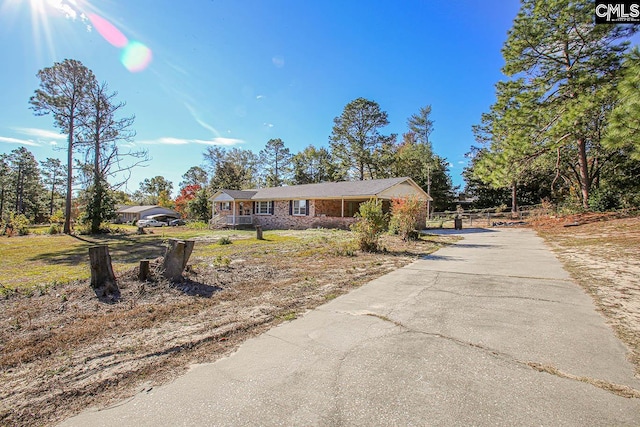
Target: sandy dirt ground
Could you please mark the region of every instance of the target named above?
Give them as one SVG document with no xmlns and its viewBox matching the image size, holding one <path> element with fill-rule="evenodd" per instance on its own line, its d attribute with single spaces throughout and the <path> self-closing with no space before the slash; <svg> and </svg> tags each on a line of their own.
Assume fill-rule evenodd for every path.
<svg viewBox="0 0 640 427">
<path fill-rule="evenodd" d="M 620 214 L 584 214 L 559 218 L 543 218 L 533 222 L 533 226 L 555 251 L 575 280 L 593 297 L 595 304 L 619 337 L 629 347 L 629 359 L 635 364 L 636 376 L 640 379 L 640 217 L 627 217 L 619 218 Z"/>
<path fill-rule="evenodd" d="M 445 235 L 416 243 L 404 243 L 393 237 L 384 237 L 388 252 L 373 254 L 354 252 L 343 242 L 333 242 L 321 233 L 304 240 L 286 241 L 271 245 L 228 245 L 223 255 L 193 259 L 193 267 L 183 284 L 172 285 L 158 278 L 146 283 L 137 282 L 135 269 L 118 278 L 123 297 L 115 304 L 100 302 L 85 281 L 56 286 L 39 293 L 17 293 L 0 300 L 0 426 L 28 425 L 52 425 L 88 407 L 108 405 L 141 391 L 174 379 L 194 363 L 211 362 L 231 353 L 244 341 L 300 314 L 451 242 Z M 558 255 L 572 275 L 594 299 L 596 305 L 620 338 L 629 348 L 629 357 L 640 377 L 640 219 L 594 214 L 532 221 L 532 225 Z"/>
<path fill-rule="evenodd" d="M 52 425 L 88 407 L 107 405 L 174 378 L 184 372 L 190 364 L 214 361 L 232 352 L 244 341 L 358 286 L 404 265 L 450 241 L 450 237 L 430 237 L 430 241 L 404 243 L 397 237 L 385 236 L 387 252 L 370 254 L 354 251 L 344 242 L 334 242 L 317 231 L 308 238 L 265 245 L 232 244 L 224 247 L 224 255 L 193 259 L 193 266 L 184 283 L 173 285 L 159 279 L 145 283 L 137 282 L 135 269 L 120 277 L 121 300 L 111 304 L 99 301 L 85 281 L 56 286 L 41 293 L 16 293 L 0 301 L 0 426 Z"/>
</svg>

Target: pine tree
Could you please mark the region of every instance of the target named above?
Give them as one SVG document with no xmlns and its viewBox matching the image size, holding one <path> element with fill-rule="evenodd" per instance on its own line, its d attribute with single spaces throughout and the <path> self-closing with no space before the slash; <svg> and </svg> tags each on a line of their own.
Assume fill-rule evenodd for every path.
<svg viewBox="0 0 640 427">
<path fill-rule="evenodd" d="M 291 160 L 292 156 L 289 149 L 280 138 L 275 139 L 270 139 L 263 150 L 259 153 L 260 162 L 263 168 L 265 175 L 265 182 L 268 187 L 278 187 L 283 185 L 289 180 Z"/>
<path fill-rule="evenodd" d="M 380 109 L 378 103 L 362 98 L 358 98 L 345 106 L 342 114 L 334 119 L 334 124 L 330 140 L 331 154 L 339 163 L 339 173 L 345 176 L 359 180 L 380 178 L 385 177 L 388 166 L 387 162 L 388 158 L 387 154 L 393 149 L 396 137 L 395 133 L 387 136 L 381 134 L 379 129 L 388 125 L 388 114 Z"/>
<path fill-rule="evenodd" d="M 66 169 L 60 160 L 56 158 L 47 158 L 46 160 L 40 162 L 43 179 L 43 183 L 50 189 L 49 212 L 49 216 L 53 215 L 55 204 L 55 200 L 56 194 L 59 194 L 59 188 L 65 186 L 67 173 Z"/>
<path fill-rule="evenodd" d="M 593 5 L 592 1 L 550 0 L 522 0 L 522 5 L 502 51 L 505 59 L 504 73 L 509 76 L 520 76 L 527 79 L 527 84 L 540 94 L 536 106 L 546 114 L 547 122 L 542 128 L 536 142 L 545 144 L 548 149 L 552 147 L 567 147 L 575 151 L 577 175 L 583 207 L 587 209 L 591 184 L 589 150 L 592 145 L 600 143 L 590 139 L 593 126 L 594 112 L 603 108 L 598 102 L 602 96 L 600 90 L 614 80 L 620 68 L 621 59 L 628 46 L 626 39 L 637 30 L 633 25 L 595 25 L 593 17 Z"/>
<path fill-rule="evenodd" d="M 89 87 L 95 83 L 95 78 L 92 72 L 79 61 L 67 59 L 60 63 L 56 63 L 51 67 L 45 68 L 39 71 L 40 87 L 30 99 L 31 107 L 36 115 L 44 115 L 52 113 L 55 126 L 59 128 L 62 133 L 67 134 L 67 183 L 65 211 L 64 233 L 71 234 L 72 185 L 73 179 L 73 152 L 76 147 L 76 126 L 84 114 L 83 105 L 86 99 Z"/>
</svg>

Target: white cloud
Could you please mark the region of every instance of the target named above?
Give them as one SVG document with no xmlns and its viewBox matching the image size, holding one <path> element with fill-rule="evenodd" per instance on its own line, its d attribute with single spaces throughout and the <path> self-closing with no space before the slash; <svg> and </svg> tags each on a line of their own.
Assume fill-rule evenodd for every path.
<svg viewBox="0 0 640 427">
<path fill-rule="evenodd" d="M 191 105 L 186 102 L 184 102 L 184 104 L 187 109 L 190 113 L 196 122 L 205 129 L 211 131 L 216 137 L 220 137 L 220 133 L 212 126 L 205 122 L 200 118 L 198 113 L 196 111 Z"/>
<path fill-rule="evenodd" d="M 263 123 L 263 126 L 270 127 L 268 128 L 273 128 L 274 126 L 274 124 L 270 123 Z"/>
<path fill-rule="evenodd" d="M 11 128 L 15 131 L 22 134 L 38 138 L 58 140 L 66 140 L 68 135 L 59 133 L 54 131 L 36 128 L 25 128 L 17 127 L 15 128 Z"/>
<path fill-rule="evenodd" d="M 263 95 L 257 95 L 256 98 L 256 100 L 260 100 L 265 98 L 265 96 Z"/>
<path fill-rule="evenodd" d="M 185 145 L 189 143 L 189 140 L 180 138 L 168 137 L 164 137 L 154 140 L 138 141 L 138 143 L 142 144 L 159 145 Z"/>
<path fill-rule="evenodd" d="M 244 141 L 239 139 L 219 137 L 216 137 L 209 140 L 176 138 L 174 137 L 164 137 L 153 140 L 149 140 L 137 141 L 138 144 L 149 145 L 176 145 L 174 146 L 191 144 L 210 145 L 231 146 L 244 143 Z"/>
<path fill-rule="evenodd" d="M 30 146 L 34 146 L 37 147 L 41 146 L 41 145 L 31 140 L 27 140 L 0 136 L 0 142 Z"/>
<path fill-rule="evenodd" d="M 232 138 L 217 137 L 209 141 L 194 141 L 201 144 L 213 145 L 230 146 L 241 144 L 245 143 L 244 142 L 243 140 Z"/>
</svg>

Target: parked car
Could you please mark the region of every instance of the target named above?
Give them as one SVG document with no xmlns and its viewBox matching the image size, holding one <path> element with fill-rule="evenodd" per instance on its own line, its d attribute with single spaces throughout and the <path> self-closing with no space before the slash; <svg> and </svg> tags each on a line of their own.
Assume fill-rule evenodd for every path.
<svg viewBox="0 0 640 427">
<path fill-rule="evenodd" d="M 174 219 L 170 221 L 169 222 L 169 226 L 182 226 L 186 224 L 184 220 L 180 219 Z"/>
<path fill-rule="evenodd" d="M 161 227 L 169 225 L 165 222 L 160 221 L 153 219 L 142 219 L 137 222 L 137 226 L 140 227 Z"/>
</svg>

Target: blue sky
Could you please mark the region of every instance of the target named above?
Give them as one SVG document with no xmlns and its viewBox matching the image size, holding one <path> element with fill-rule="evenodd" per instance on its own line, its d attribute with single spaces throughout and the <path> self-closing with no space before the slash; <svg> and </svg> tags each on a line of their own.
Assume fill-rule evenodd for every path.
<svg viewBox="0 0 640 427">
<path fill-rule="evenodd" d="M 64 157 L 65 136 L 58 133 L 51 117 L 35 117 L 27 104 L 38 85 L 37 71 L 67 57 L 79 60 L 118 93 L 118 99 L 127 103 L 125 114 L 135 114 L 136 147 L 147 149 L 152 159 L 147 167 L 135 170 L 127 189 L 134 192 L 142 179 L 160 174 L 174 183 L 174 194 L 187 168 L 202 164 L 202 154 L 210 144 L 236 146 L 258 152 L 270 138 L 281 138 L 294 153 L 309 145 L 327 146 L 334 119 L 349 101 L 361 97 L 376 101 L 389 116 L 390 125 L 382 130 L 384 134 L 407 132 L 406 119 L 430 103 L 436 130 L 431 134 L 435 152 L 450 161 L 454 184 L 463 184 L 460 174 L 465 164 L 464 155 L 474 142 L 471 128 L 494 101 L 494 84 L 500 79 L 503 62 L 500 51 L 520 4 L 515 0 L 438 2 L 430 0 L 381 1 L 219 0 L 168 1 L 164 0 L 107 1 L 75 0 L 0 0 L 0 82 L 0 152 L 8 152 L 24 144 L 42 161 L 47 157 Z M 112 45 L 98 32 L 94 21 L 85 18 L 91 14 L 107 20 L 132 44 L 138 42 L 149 48 L 153 58 L 146 68 L 130 71 L 121 60 L 122 48 Z"/>
</svg>

